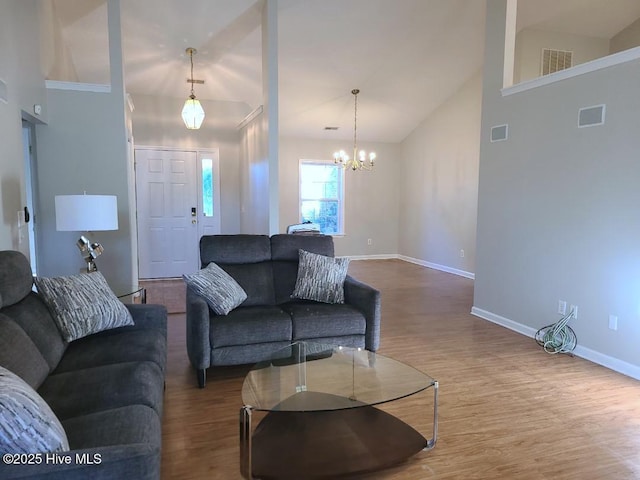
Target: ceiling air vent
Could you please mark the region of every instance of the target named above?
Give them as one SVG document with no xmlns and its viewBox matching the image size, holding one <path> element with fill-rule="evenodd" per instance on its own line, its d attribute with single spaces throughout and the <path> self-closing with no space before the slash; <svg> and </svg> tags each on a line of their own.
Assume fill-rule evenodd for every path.
<svg viewBox="0 0 640 480">
<path fill-rule="evenodd" d="M 541 75 L 546 75 L 569 68 L 573 66 L 572 61 L 573 52 L 560 50 L 550 49 L 542 49 L 541 71 Z"/>
</svg>

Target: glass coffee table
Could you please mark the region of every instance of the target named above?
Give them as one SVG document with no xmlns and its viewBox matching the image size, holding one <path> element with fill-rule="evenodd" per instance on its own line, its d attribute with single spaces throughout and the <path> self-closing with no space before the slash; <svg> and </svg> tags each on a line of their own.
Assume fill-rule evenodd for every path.
<svg viewBox="0 0 640 480">
<path fill-rule="evenodd" d="M 244 478 L 276 479 L 329 478 L 378 470 L 398 463 L 423 450 L 431 450 L 436 444 L 438 427 L 437 418 L 438 382 L 415 368 L 385 356 L 362 349 L 329 346 L 308 342 L 297 342 L 273 355 L 271 360 L 256 364 L 246 376 L 242 389 L 243 406 L 240 410 L 240 469 Z M 419 393 L 431 387 L 434 393 L 432 438 L 428 440 L 400 419 L 374 407 Z M 252 415 L 255 411 L 266 412 L 253 431 Z"/>
</svg>

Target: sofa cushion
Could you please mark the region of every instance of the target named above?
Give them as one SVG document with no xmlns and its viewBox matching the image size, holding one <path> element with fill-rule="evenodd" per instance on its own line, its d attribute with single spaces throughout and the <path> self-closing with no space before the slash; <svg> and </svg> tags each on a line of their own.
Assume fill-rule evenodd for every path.
<svg viewBox="0 0 640 480">
<path fill-rule="evenodd" d="M 64 429 L 51 409 L 38 393 L 14 373 L 0 366 L 0 453 L 33 453 L 60 452 L 69 450 L 69 444 Z"/>
<path fill-rule="evenodd" d="M 33 278 L 30 265 L 28 260 L 22 253 L 17 251 L 6 250 L 0 252 L 0 308 L 12 305 L 20 301 L 31 291 L 33 283 Z"/>
<path fill-rule="evenodd" d="M 112 365 L 117 363 L 151 361 L 157 365 L 164 371 L 166 364 L 167 351 L 166 346 L 166 338 L 162 329 L 150 328 L 121 327 L 116 329 L 108 330 L 75 341 L 70 344 L 54 373 L 59 373 L 101 366 Z"/>
<path fill-rule="evenodd" d="M 215 348 L 211 350 L 211 365 L 236 365 L 253 364 L 267 360 L 272 358 L 292 343 L 289 339 L 285 341 L 251 344 L 249 348 L 245 345 L 234 345 Z"/>
<path fill-rule="evenodd" d="M 182 275 L 184 280 L 188 286 L 199 295 L 203 297 L 214 312 L 218 315 L 226 315 L 232 310 L 241 304 L 247 298 L 247 294 L 234 278 L 213 262 L 211 262 L 204 268 L 195 273 Z"/>
<path fill-rule="evenodd" d="M 331 337 L 353 335 L 364 335 L 366 331 L 366 321 L 363 315 L 358 309 L 346 304 L 337 304 L 333 305 L 313 302 L 291 302 L 280 307 L 290 314 L 292 319 L 293 334 L 292 338 L 294 341 L 304 339 L 315 339 L 325 337 Z"/>
<path fill-rule="evenodd" d="M 297 298 L 327 303 L 344 303 L 344 290 L 343 286 L 347 273 L 349 262 L 349 258 L 337 258 L 320 255 L 300 250 L 299 255 L 298 273 L 296 282 L 292 297 Z"/>
<path fill-rule="evenodd" d="M 70 449 L 89 449 L 112 445 L 140 444 L 145 443 L 158 447 L 160 446 L 161 432 L 160 419 L 154 409 L 141 405 L 131 405 L 71 418 L 62 422 L 68 437 Z"/>
<path fill-rule="evenodd" d="M 201 237 L 199 244 L 200 252 L 201 266 L 204 267 L 211 262 L 215 262 L 219 265 L 228 264 L 236 264 L 257 263 L 271 260 L 271 245 L 269 237 L 265 235 L 207 235 Z"/>
<path fill-rule="evenodd" d="M 45 359 L 31 339 L 17 323 L 12 319 L 0 313 L 0 365 L 13 372 L 34 388 L 38 388 L 50 372 L 50 368 Z"/>
<path fill-rule="evenodd" d="M 271 254 L 272 260 L 281 261 L 292 261 L 297 263 L 299 259 L 299 251 L 300 249 L 321 255 L 332 257 L 334 256 L 334 248 L 333 237 L 326 235 L 314 235 L 310 236 L 304 235 L 282 234 L 276 234 L 271 237 Z"/>
<path fill-rule="evenodd" d="M 292 327 L 290 315 L 279 308 L 274 306 L 257 306 L 255 307 L 244 307 L 235 310 L 226 316 L 212 316 L 210 322 L 210 341 L 212 348 L 216 348 L 225 346 L 254 344 L 283 341 L 291 341 Z"/>
<path fill-rule="evenodd" d="M 247 306 L 274 305 L 275 301 L 273 274 L 271 262 L 261 262 L 241 265 L 222 265 L 222 268 L 237 281 L 247 294 L 247 297 L 241 305 L 243 307 Z"/>
<path fill-rule="evenodd" d="M 100 272 L 93 272 L 69 276 L 52 278 L 40 277 L 36 278 L 36 283 L 38 290 L 42 295 L 64 339 L 69 342 L 97 332 L 112 328 L 128 325 L 133 325 L 131 314 L 115 295 Z"/>
<path fill-rule="evenodd" d="M 36 292 L 31 292 L 19 302 L 6 308 L 2 309 L 2 312 L 16 322 L 25 332 L 31 339 L 48 364 L 50 372 L 55 369 L 63 355 L 68 344 L 64 340 L 61 335 L 59 330 L 42 298 Z"/>
<path fill-rule="evenodd" d="M 63 421 L 68 418 L 135 404 L 145 405 L 154 409 L 161 415 L 164 383 L 164 375 L 160 367 L 152 361 L 121 363 L 78 370 L 51 374 L 40 387 L 38 391 L 56 414 Z"/>
</svg>

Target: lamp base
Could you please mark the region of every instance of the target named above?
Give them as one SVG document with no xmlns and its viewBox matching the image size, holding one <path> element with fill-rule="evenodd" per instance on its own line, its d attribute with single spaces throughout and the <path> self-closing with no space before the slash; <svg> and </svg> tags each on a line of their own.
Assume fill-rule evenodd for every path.
<svg viewBox="0 0 640 480">
<path fill-rule="evenodd" d="M 87 273 L 91 273 L 96 271 L 98 270 L 96 264 L 92 259 L 87 261 Z"/>
</svg>

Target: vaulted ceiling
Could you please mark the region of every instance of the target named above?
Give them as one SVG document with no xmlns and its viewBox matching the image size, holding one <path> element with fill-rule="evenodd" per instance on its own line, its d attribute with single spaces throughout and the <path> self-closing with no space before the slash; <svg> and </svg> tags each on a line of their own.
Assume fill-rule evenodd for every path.
<svg viewBox="0 0 640 480">
<path fill-rule="evenodd" d="M 319 138 L 349 138 L 353 132 L 353 88 L 359 88 L 358 121 L 359 138 L 371 141 L 400 142 L 429 114 L 481 69 L 483 57 L 485 0 L 278 0 L 279 109 L 280 131 L 283 135 Z M 121 0 L 122 24 L 126 89 L 130 94 L 186 98 L 188 91 L 189 61 L 184 49 L 194 47 L 199 51 L 194 58 L 194 76 L 206 82 L 195 86 L 197 98 L 208 100 L 239 103 L 246 114 L 262 103 L 261 68 L 261 13 L 264 0 Z M 518 29 L 530 27 L 610 38 L 640 16 L 640 3 L 636 0 L 519 0 Z M 54 0 L 54 8 L 78 82 L 108 83 L 109 73 L 105 0 Z M 225 119 L 234 126 L 241 122 L 242 117 Z M 325 126 L 339 127 L 338 131 L 324 131 Z"/>
</svg>

